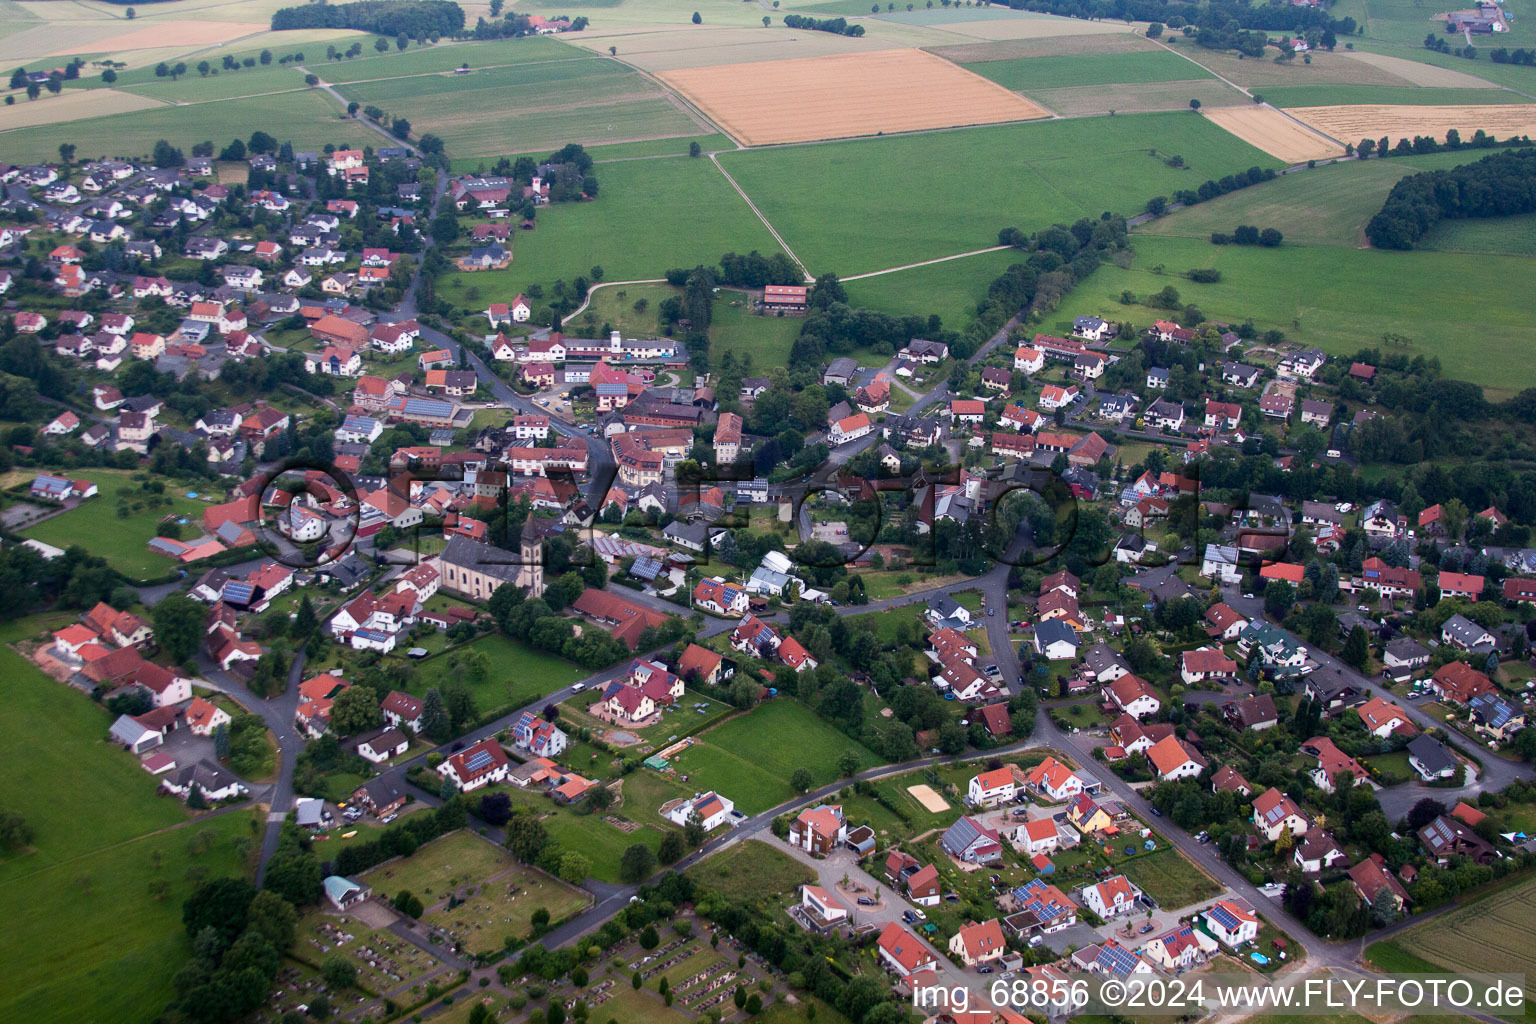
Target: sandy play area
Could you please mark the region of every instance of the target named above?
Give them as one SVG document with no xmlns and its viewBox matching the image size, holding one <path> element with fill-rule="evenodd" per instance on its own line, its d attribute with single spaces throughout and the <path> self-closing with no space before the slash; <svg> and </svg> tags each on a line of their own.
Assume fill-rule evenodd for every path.
<svg viewBox="0 0 1536 1024">
<path fill-rule="evenodd" d="M 943 797 L 927 784 L 920 784 L 906 788 L 907 792 L 923 806 L 929 813 L 938 813 L 948 810 L 950 805 Z"/>
</svg>

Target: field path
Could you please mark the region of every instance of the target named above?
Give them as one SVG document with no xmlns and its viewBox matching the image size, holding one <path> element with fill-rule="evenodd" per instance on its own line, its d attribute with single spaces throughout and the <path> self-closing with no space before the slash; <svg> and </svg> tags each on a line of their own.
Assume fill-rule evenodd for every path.
<svg viewBox="0 0 1536 1024">
<path fill-rule="evenodd" d="M 385 128 L 376 124 L 366 117 L 356 117 L 354 120 L 389 140 L 391 145 L 403 147 L 415 155 L 417 152 L 414 145 L 408 140 L 399 139 Z M 341 107 L 345 112 L 349 102 L 342 96 L 332 84 L 321 78 L 316 88 L 323 91 L 338 102 Z M 313 73 L 308 68 L 296 65 L 296 69 L 306 74 Z"/>
<path fill-rule="evenodd" d="M 1012 247 L 1004 245 L 989 247 L 889 268 L 840 278 L 841 281 L 853 281 L 917 268 L 983 254 L 1004 250 Z"/>
<path fill-rule="evenodd" d="M 561 320 L 563 324 L 571 320 L 587 309 L 590 304 L 593 295 L 598 289 L 606 287 L 647 284 L 667 284 L 665 277 L 661 279 L 644 279 L 624 281 L 600 282 L 589 287 L 587 294 L 581 305 Z"/>
<path fill-rule="evenodd" d="M 799 266 L 807 283 L 812 282 L 814 279 L 798 256 L 794 253 L 785 240 L 747 194 L 717 159 L 716 154 L 712 152 L 709 156 L 710 161 L 720 172 L 747 204 L 751 210 L 781 246 L 786 254 Z"/>
</svg>

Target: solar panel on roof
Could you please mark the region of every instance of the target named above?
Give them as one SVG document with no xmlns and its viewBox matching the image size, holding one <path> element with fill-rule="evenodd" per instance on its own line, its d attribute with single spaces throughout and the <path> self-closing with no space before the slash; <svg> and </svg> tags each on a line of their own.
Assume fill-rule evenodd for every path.
<svg viewBox="0 0 1536 1024">
<path fill-rule="evenodd" d="M 1236 928 L 1239 924 L 1238 919 L 1225 907 L 1217 905 L 1209 910 L 1210 917 L 1224 928 L 1229 929 Z"/>
<path fill-rule="evenodd" d="M 223 597 L 225 601 L 236 603 L 248 603 L 254 595 L 254 588 L 249 582 L 231 581 L 226 583 L 223 589 Z"/>
<path fill-rule="evenodd" d="M 493 758 L 491 754 L 488 750 L 480 750 L 471 755 L 466 762 L 466 769 L 471 772 L 477 772 L 489 767 L 493 763 Z"/>
<path fill-rule="evenodd" d="M 1129 974 L 1137 967 L 1138 959 L 1135 954 L 1123 948 L 1115 947 L 1106 947 L 1101 949 L 1098 962 L 1116 975 L 1124 975 Z"/>
</svg>

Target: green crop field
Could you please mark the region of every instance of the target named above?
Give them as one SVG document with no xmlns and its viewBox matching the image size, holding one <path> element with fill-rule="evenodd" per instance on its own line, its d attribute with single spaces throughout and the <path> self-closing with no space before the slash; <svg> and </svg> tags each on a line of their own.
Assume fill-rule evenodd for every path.
<svg viewBox="0 0 1536 1024">
<path fill-rule="evenodd" d="M 449 43 L 374 56 L 370 45 L 365 43 L 365 57 L 339 62 L 325 62 L 323 43 L 318 47 L 305 46 L 307 66 L 329 83 L 338 84 L 415 75 L 449 72 L 466 63 L 473 69 L 549 61 L 593 59 L 589 52 L 547 36 L 536 36 L 520 39 Z"/>
<path fill-rule="evenodd" d="M 939 315 L 946 329 L 961 329 L 974 318 L 977 306 L 986 296 L 988 285 L 1012 264 L 1022 262 L 1023 254 L 1013 250 L 1000 250 L 847 282 L 845 286 L 851 305 L 867 307 L 896 315 Z"/>
<path fill-rule="evenodd" d="M 116 82 L 116 87 L 128 92 L 171 103 L 186 103 L 306 89 L 303 72 L 293 67 L 278 67 L 224 71 L 204 77 L 196 73 L 195 64 L 190 72 L 179 79 L 155 78 L 151 69 L 137 72 L 138 81 L 127 82 L 128 72 Z M 210 61 L 216 68 L 218 61 Z"/>
<path fill-rule="evenodd" d="M 701 735 L 700 741 L 673 760 L 674 770 L 699 780 L 700 787 L 713 788 L 734 800 L 740 809 L 756 814 L 795 796 L 788 782 L 796 769 L 803 767 L 811 771 L 816 787 L 839 779 L 837 761 L 844 752 L 851 750 L 859 756 L 863 768 L 881 763 L 875 754 L 836 730 L 797 701 L 781 697 L 757 708 L 749 714 L 738 716 Z"/>
<path fill-rule="evenodd" d="M 722 154 L 719 158 L 812 272 L 854 274 L 995 245 L 998 229 L 1011 225 L 1029 229 L 1110 211 L 1138 212 L 1147 198 L 1252 166 L 1275 166 L 1277 161 L 1188 111 L 1097 119 L 1064 120 Z M 956 176 L 956 158 L 963 153 L 967 165 L 986 169 L 986 173 Z M 1169 168 L 1164 157 L 1182 155 L 1186 169 Z"/>
<path fill-rule="evenodd" d="M 816 876 L 809 868 L 766 841 L 749 840 L 740 842 L 690 868 L 687 873 L 697 883 L 733 899 L 749 899 L 758 898 L 769 892 L 792 893 L 798 885 L 814 881 Z"/>
<path fill-rule="evenodd" d="M 463 158 L 558 148 L 567 142 L 598 143 L 700 135 L 700 127 L 667 99 L 659 87 L 610 58 L 538 62 L 477 70 L 467 75 L 431 74 L 356 82 L 339 87 L 346 99 L 380 107 L 442 137 L 452 156 Z M 509 110 L 509 96 L 517 96 L 517 109 Z"/>
<path fill-rule="evenodd" d="M 1398 252 L 1291 244 L 1275 249 L 1212 245 L 1199 239 L 1137 236 L 1135 263 L 1129 271 L 1105 265 L 1071 295 L 1047 324 L 1070 323 L 1075 315 L 1122 313 L 1118 297 L 1127 289 L 1142 298 L 1171 284 L 1208 316 L 1237 323 L 1251 317 L 1260 330 L 1279 328 L 1293 341 L 1315 345 L 1342 356 L 1379 343 L 1383 333 L 1394 332 L 1412 340 L 1407 353 L 1439 357 L 1447 376 L 1482 385 L 1494 401 L 1536 383 L 1536 367 L 1528 358 L 1529 311 L 1522 297 L 1536 289 L 1536 261 L 1514 256 L 1469 255 L 1426 251 Z M 1482 291 L 1471 305 L 1447 300 L 1444 284 L 1470 276 L 1500 284 Z M 1181 276 L 1186 269 L 1211 266 L 1224 274 L 1220 283 L 1195 285 Z M 1160 314 L 1144 306 L 1122 310 L 1136 320 L 1148 321 Z M 1160 264 L 1169 272 L 1158 276 L 1150 269 Z"/>
<path fill-rule="evenodd" d="M 600 264 L 608 281 L 659 278 L 669 267 L 716 263 L 725 252 L 778 251 L 777 244 L 717 169 L 703 158 L 682 160 L 640 160 L 604 165 L 594 169 L 602 188 L 596 202 L 551 205 L 539 211 L 536 231 L 518 233 L 513 240 L 513 263 L 504 270 L 450 275 L 441 288 L 451 288 L 454 279 L 479 289 L 486 302 L 512 297 L 537 282 L 547 287 L 558 279 L 570 281 Z M 450 290 L 443 296 L 459 305 L 462 301 Z"/>
<path fill-rule="evenodd" d="M 1378 86 L 1341 84 L 1333 85 L 1266 87 L 1261 91 L 1265 101 L 1280 108 L 1359 104 L 1455 105 L 1478 104 L 1507 104 L 1528 102 L 1527 98 L 1505 89 L 1469 89 Z"/>
<path fill-rule="evenodd" d="M 26 162 L 56 159 L 59 144 L 69 142 L 79 146 L 78 160 L 115 156 L 134 157 L 148 155 L 157 139 L 164 139 L 185 150 L 203 140 L 225 141 L 237 135 L 244 139 L 256 130 L 264 130 L 281 141 L 291 141 L 296 149 L 318 150 L 326 144 L 374 143 L 379 137 L 358 123 L 340 119 L 341 109 L 320 90 L 305 90 L 284 96 L 280 103 L 267 98 L 242 98 L 151 109 L 105 117 L 0 132 L 0 145 L 10 160 Z"/>
<path fill-rule="evenodd" d="M 1190 80 L 1214 76 L 1176 54 L 1163 50 L 1142 52 L 1069 56 L 1051 56 L 989 61 L 966 64 L 966 68 L 1014 91 L 1027 92 L 1034 90 L 1091 85 L 1148 83 Z"/>
<path fill-rule="evenodd" d="M 23 532 L 24 536 L 65 548 L 75 544 L 105 559 L 115 568 L 133 578 L 148 578 L 161 575 L 174 567 L 172 560 L 149 549 L 147 545 L 163 519 L 172 514 L 189 521 L 183 529 L 183 537 L 196 537 L 202 534 L 201 518 L 202 502 L 186 498 L 167 482 L 166 494 L 171 503 L 151 507 L 146 504 L 149 494 L 123 472 L 93 469 L 79 473 L 78 477 L 98 484 L 98 495 Z M 126 519 L 117 514 L 120 497 L 138 507 Z"/>
<path fill-rule="evenodd" d="M 10 983 L 0 997 L 0 1019 L 46 1022 L 147 1019 L 157 1014 L 172 995 L 170 979 L 190 950 L 180 928 L 181 903 L 194 886 L 184 875 L 189 864 L 207 867 L 210 877 L 238 872 L 232 839 L 250 835 L 249 816 L 239 811 L 191 825 L 181 803 L 155 796 L 157 782 L 138 767 L 137 760 L 103 741 L 112 716 L 80 693 L 51 680 L 14 651 L 0 648 L 0 676 L 4 677 L 8 712 L 0 718 L 0 736 L 11 753 L 0 783 L 5 808 L 20 813 L 36 833 L 32 849 L 0 857 L 0 910 L 8 924 L 0 933 L 0 951 L 9 966 Z M 70 617 L 49 615 L 9 624 L 0 639 L 10 643 L 66 624 Z M 188 839 L 205 828 L 216 837 L 212 850 L 195 858 L 188 856 Z M 155 899 L 149 888 L 153 879 L 167 882 L 164 899 Z"/>
<path fill-rule="evenodd" d="M 1531 975 L 1536 969 L 1536 956 L 1528 939 L 1528 923 L 1536 906 L 1536 879 L 1528 878 L 1472 901 L 1432 920 L 1394 936 L 1391 944 L 1412 956 L 1448 971 Z M 1416 965 L 1401 968 L 1394 966 L 1388 969 L 1421 969 Z"/>
<path fill-rule="evenodd" d="M 621 161 L 644 157 L 684 157 L 689 153 L 689 143 L 698 142 L 704 152 L 734 149 L 736 144 L 725 135 L 711 134 L 672 137 L 632 142 L 589 145 L 585 147 L 596 163 L 601 164 L 610 161 Z M 463 157 L 450 160 L 451 171 L 456 174 L 486 171 L 495 158 L 481 157 Z M 535 149 L 524 153 L 510 153 L 509 156 L 529 155 L 537 157 L 547 156 L 549 149 Z"/>
<path fill-rule="evenodd" d="M 1443 221 L 1424 239 L 1418 244 L 1418 248 L 1438 251 L 1468 253 L 1490 253 L 1525 256 L 1536 256 L 1536 213 L 1498 218 Z"/>
<path fill-rule="evenodd" d="M 1118 867 L 1128 879 L 1155 900 L 1163 910 L 1171 910 L 1199 902 L 1220 892 L 1220 887 L 1176 849 L 1168 848 L 1146 855 L 1138 856 L 1121 863 Z"/>
</svg>

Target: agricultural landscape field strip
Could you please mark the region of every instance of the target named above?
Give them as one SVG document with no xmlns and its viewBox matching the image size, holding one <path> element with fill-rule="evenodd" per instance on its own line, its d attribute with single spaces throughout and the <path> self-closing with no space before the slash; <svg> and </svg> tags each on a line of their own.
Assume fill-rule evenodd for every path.
<svg viewBox="0 0 1536 1024">
<path fill-rule="evenodd" d="M 1279 166 L 1274 159 L 1187 110 L 1180 113 L 1143 114 L 1105 118 L 1059 120 L 824 144 L 809 149 L 790 147 L 723 153 L 718 157 L 813 272 L 856 274 L 995 245 L 998 231 L 1007 225 L 1033 229 L 1112 211 L 1138 213 L 1147 199 L 1254 166 Z M 933 186 L 951 175 L 960 152 L 973 165 L 990 169 L 963 182 L 964 203 L 944 202 Z M 1168 165 L 1174 154 L 1183 157 L 1183 169 Z"/>
<path fill-rule="evenodd" d="M 334 84 L 380 78 L 390 78 L 434 72 L 450 72 L 465 62 L 473 69 L 529 63 L 587 58 L 591 55 L 587 51 L 548 36 L 536 36 L 527 38 L 440 44 L 377 57 L 371 56 L 325 65 L 324 79 Z"/>
<path fill-rule="evenodd" d="M 160 22 L 107 37 L 73 43 L 46 55 L 53 56 L 127 51 L 175 45 L 192 47 L 220 44 L 267 30 L 267 23 L 204 21 L 187 20 Z"/>
<path fill-rule="evenodd" d="M 1160 83 L 1213 77 L 1175 53 L 1160 50 L 1152 52 L 1019 58 L 965 63 L 966 68 L 1011 90 L 1030 93 L 1036 90 L 1098 85 Z"/>
<path fill-rule="evenodd" d="M 1442 140 L 1448 130 L 1455 129 L 1467 140 L 1480 128 L 1502 140 L 1514 136 L 1536 134 L 1536 104 L 1506 104 L 1434 106 L 1363 104 L 1353 105 L 1293 108 L 1288 113 L 1335 138 L 1353 141 L 1368 137 L 1374 138 L 1387 137 L 1393 143 L 1400 139 L 1426 135 Z"/>
<path fill-rule="evenodd" d="M 1127 23 L 1110 21 L 1092 21 L 1048 15 L 1038 15 L 1032 18 L 997 19 L 948 23 L 943 26 L 945 31 L 980 39 L 1004 40 L 1009 39 L 1044 39 L 1053 37 L 1125 33 L 1131 28 Z"/>
<path fill-rule="evenodd" d="M 1163 51 L 1161 46 L 1139 34 L 1124 31 L 1112 34 L 1100 33 L 1083 35 L 979 42 L 927 47 L 933 53 L 962 64 L 987 61 L 1040 57 L 1152 52 Z"/>
<path fill-rule="evenodd" d="M 1262 93 L 1265 102 L 1280 108 L 1368 104 L 1449 105 L 1478 105 L 1523 103 L 1528 101 L 1518 94 L 1502 88 L 1436 88 L 1348 85 L 1266 87 Z"/>
<path fill-rule="evenodd" d="M 1342 51 L 1344 55 L 1399 76 L 1416 86 L 1432 88 L 1479 89 L 1496 88 L 1493 84 L 1475 74 L 1448 68 L 1443 68 L 1399 57 L 1358 50 Z"/>
<path fill-rule="evenodd" d="M 751 146 L 1032 119 L 1047 116 L 1037 105 L 951 63 L 921 50 L 906 49 L 662 72 L 658 77 L 679 91 L 732 136 Z M 774 102 L 764 103 L 763 96 L 774 96 Z"/>
<path fill-rule="evenodd" d="M 901 42 L 869 36 L 853 37 L 833 33 L 798 31 L 776 25 L 768 29 L 716 27 L 702 32 L 683 33 L 667 31 L 626 35 L 620 41 L 596 35 L 582 44 L 605 55 L 610 45 L 616 45 L 620 60 L 646 71 L 659 72 L 727 64 L 750 63 L 902 48 Z"/>
<path fill-rule="evenodd" d="M 1265 106 L 1251 105 L 1203 109 L 1201 113 L 1210 121 L 1277 158 L 1289 163 L 1343 156 L 1345 147 L 1324 137 L 1317 131 L 1311 131 L 1277 110 Z"/>
<path fill-rule="evenodd" d="M 161 106 L 160 100 L 128 93 L 113 91 L 73 91 L 0 108 L 0 132 L 33 126 L 58 124 L 90 118 L 101 118 Z"/>
<path fill-rule="evenodd" d="M 1393 941 L 1406 950 L 1452 971 L 1471 973 L 1508 973 L 1527 975 L 1527 992 L 1532 991 L 1536 980 L 1536 955 L 1529 940 L 1529 924 L 1536 909 L 1536 880 L 1529 879 L 1476 900 L 1396 936 Z"/>
<path fill-rule="evenodd" d="M 1241 86 L 1262 91 L 1262 87 L 1276 85 L 1364 84 L 1404 86 L 1415 84 L 1398 74 L 1351 58 L 1340 52 L 1319 52 L 1311 54 L 1312 62 L 1291 61 L 1280 65 L 1271 60 L 1241 59 L 1233 53 L 1199 47 L 1193 41 L 1176 38 L 1163 40 L 1167 45 L 1192 59 L 1214 73 Z"/>
<path fill-rule="evenodd" d="M 1102 85 L 1052 89 L 1034 89 L 1028 95 L 1056 113 L 1068 117 L 1108 113 L 1126 114 L 1162 111 L 1187 110 L 1190 99 L 1198 99 L 1206 108 L 1250 102 L 1246 96 L 1215 78 L 1197 80 L 1151 83 L 1136 85 Z"/>
</svg>

